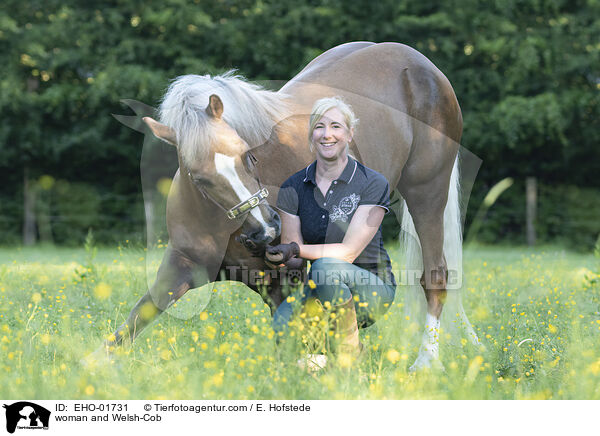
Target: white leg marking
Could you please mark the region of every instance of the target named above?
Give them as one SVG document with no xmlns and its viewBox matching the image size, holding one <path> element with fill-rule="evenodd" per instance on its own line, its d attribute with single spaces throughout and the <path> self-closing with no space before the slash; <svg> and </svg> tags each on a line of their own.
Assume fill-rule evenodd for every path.
<svg viewBox="0 0 600 436">
<path fill-rule="evenodd" d="M 415 371 L 422 368 L 431 367 L 432 363 L 434 363 L 438 366 L 442 364 L 439 361 L 439 337 L 440 319 L 428 313 L 427 312 L 425 329 L 423 334 L 421 348 L 420 346 L 419 354 L 414 364 L 408 369 L 411 371 Z"/>
<path fill-rule="evenodd" d="M 238 197 L 240 202 L 245 201 L 253 195 L 251 194 L 241 181 L 235 169 L 235 158 L 219 153 L 215 153 L 215 164 L 217 173 L 226 178 L 232 187 Z M 264 220 L 260 212 L 257 208 L 252 208 L 251 213 L 262 226 L 266 234 L 270 237 L 275 237 L 275 229 L 267 224 Z"/>
<path fill-rule="evenodd" d="M 439 338 L 440 320 L 427 312 L 426 322 L 422 345 L 425 350 L 435 358 L 439 358 Z"/>
</svg>

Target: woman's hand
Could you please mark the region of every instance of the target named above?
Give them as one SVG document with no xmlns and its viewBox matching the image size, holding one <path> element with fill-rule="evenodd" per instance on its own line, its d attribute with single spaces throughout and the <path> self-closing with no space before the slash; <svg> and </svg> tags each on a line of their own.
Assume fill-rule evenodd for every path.
<svg viewBox="0 0 600 436">
<path fill-rule="evenodd" d="M 290 271 L 299 270 L 303 270 L 306 266 L 306 262 L 304 259 L 297 257 L 293 257 L 285 263 L 285 268 Z"/>
<path fill-rule="evenodd" d="M 295 242 L 292 242 L 288 244 L 280 244 L 276 246 L 267 246 L 265 254 L 265 261 L 271 265 L 280 265 L 285 263 L 289 260 L 299 255 L 300 251 L 299 245 Z"/>
</svg>

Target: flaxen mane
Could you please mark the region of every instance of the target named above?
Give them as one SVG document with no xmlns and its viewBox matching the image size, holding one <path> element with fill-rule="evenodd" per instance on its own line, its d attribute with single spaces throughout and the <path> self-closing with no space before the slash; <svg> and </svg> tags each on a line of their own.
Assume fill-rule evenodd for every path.
<svg viewBox="0 0 600 436">
<path fill-rule="evenodd" d="M 186 75 L 176 78 L 169 87 L 160 106 L 160 121 L 176 131 L 179 152 L 183 161 L 187 165 L 206 156 L 214 138 L 210 119 L 205 110 L 208 104 L 210 95 L 215 94 L 219 96 L 224 106 L 223 118 L 251 148 L 262 144 L 270 137 L 273 126 L 288 115 L 288 109 L 284 100 L 286 96 L 265 89 L 260 86 L 247 82 L 242 76 L 236 75 L 232 70 L 222 75 L 212 77 L 208 75 Z"/>
</svg>

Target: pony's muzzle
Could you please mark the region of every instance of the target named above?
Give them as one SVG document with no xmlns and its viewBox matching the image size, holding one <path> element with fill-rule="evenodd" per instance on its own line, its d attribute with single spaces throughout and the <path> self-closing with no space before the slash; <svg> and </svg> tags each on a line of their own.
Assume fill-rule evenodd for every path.
<svg viewBox="0 0 600 436">
<path fill-rule="evenodd" d="M 247 241 L 257 246 L 266 245 L 275 239 L 280 235 L 281 227 L 281 220 L 278 214 L 272 208 L 267 206 L 263 211 L 268 211 L 269 219 L 264 221 L 266 225 L 262 225 L 258 228 L 253 229 L 246 232 L 247 237 Z"/>
</svg>

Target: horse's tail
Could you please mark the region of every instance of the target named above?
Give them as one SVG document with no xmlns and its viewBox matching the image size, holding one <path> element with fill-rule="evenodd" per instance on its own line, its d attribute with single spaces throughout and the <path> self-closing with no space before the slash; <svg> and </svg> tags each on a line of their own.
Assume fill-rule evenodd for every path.
<svg viewBox="0 0 600 436">
<path fill-rule="evenodd" d="M 448 332 L 455 330 L 455 326 L 461 326 L 473 343 L 480 343 L 463 309 L 461 293 L 463 279 L 462 258 L 462 225 L 460 205 L 460 184 L 458 155 L 452 170 L 449 187 L 448 198 L 444 214 L 444 240 L 443 249 L 448 269 L 448 294 L 441 319 L 442 329 Z M 412 218 L 404 201 L 402 217 L 401 250 L 404 254 L 408 282 L 405 297 L 405 312 L 413 318 L 424 318 L 426 308 L 426 302 L 423 290 L 419 282 L 420 275 L 423 270 L 423 265 L 421 247 Z"/>
</svg>

